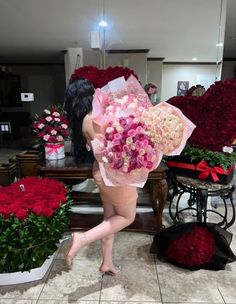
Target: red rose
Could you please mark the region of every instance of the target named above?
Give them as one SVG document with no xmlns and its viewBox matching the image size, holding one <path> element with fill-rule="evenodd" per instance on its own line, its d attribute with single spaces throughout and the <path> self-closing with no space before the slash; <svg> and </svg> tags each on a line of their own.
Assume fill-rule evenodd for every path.
<svg viewBox="0 0 236 304">
<path fill-rule="evenodd" d="M 15 214 L 15 215 L 18 219 L 22 221 L 27 218 L 28 214 L 26 211 L 27 210 L 21 209 L 19 209 Z"/>
<path fill-rule="evenodd" d="M 51 217 L 54 211 L 52 208 L 45 207 L 47 208 L 43 208 L 42 213 L 42 215 L 47 217 Z"/>
</svg>

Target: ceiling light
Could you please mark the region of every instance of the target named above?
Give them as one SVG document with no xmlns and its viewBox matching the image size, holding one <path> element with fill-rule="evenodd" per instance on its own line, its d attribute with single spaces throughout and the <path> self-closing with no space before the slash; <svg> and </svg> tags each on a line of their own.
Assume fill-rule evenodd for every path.
<svg viewBox="0 0 236 304">
<path fill-rule="evenodd" d="M 195 61 L 199 60 L 195 57 L 191 59 L 193 60 L 191 61 Z"/>
<path fill-rule="evenodd" d="M 217 43 L 216 46 L 218 47 L 222 47 L 223 45 L 223 43 Z"/>
<path fill-rule="evenodd" d="M 107 27 L 107 25 L 108 25 L 106 21 L 102 20 L 99 22 L 99 26 L 102 27 Z"/>
</svg>

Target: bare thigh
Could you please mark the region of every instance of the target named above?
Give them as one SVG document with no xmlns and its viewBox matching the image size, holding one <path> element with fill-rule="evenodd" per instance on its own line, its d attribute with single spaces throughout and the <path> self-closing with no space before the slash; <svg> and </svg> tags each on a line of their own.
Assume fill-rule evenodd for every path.
<svg viewBox="0 0 236 304">
<path fill-rule="evenodd" d="M 115 215 L 115 211 L 114 206 L 110 203 L 108 202 L 104 202 L 103 200 L 102 205 L 103 203 L 104 217 L 105 220 L 114 215 Z"/>
<path fill-rule="evenodd" d="M 136 206 L 137 200 L 133 200 L 128 203 L 125 204 L 113 205 L 114 210 L 116 215 L 119 215 L 130 220 L 131 222 L 134 221 L 136 213 Z"/>
</svg>

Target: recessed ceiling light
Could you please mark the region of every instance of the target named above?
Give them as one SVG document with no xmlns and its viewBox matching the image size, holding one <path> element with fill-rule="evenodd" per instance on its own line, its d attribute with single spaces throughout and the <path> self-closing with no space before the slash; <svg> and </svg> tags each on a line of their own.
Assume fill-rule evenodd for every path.
<svg viewBox="0 0 236 304">
<path fill-rule="evenodd" d="M 99 26 L 102 27 L 106 27 L 108 25 L 106 21 L 102 20 L 99 22 Z"/>
<path fill-rule="evenodd" d="M 216 46 L 218 47 L 222 47 L 223 45 L 223 43 L 217 43 Z"/>
<path fill-rule="evenodd" d="M 199 60 L 195 57 L 191 59 L 193 60 L 191 61 L 195 61 Z"/>
</svg>

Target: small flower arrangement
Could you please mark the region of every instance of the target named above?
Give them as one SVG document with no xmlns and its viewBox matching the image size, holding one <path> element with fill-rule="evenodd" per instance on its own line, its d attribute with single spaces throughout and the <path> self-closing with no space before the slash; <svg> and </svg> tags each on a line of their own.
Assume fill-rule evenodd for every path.
<svg viewBox="0 0 236 304">
<path fill-rule="evenodd" d="M 59 143 L 63 142 L 66 138 L 68 138 L 70 134 L 69 127 L 69 123 L 66 117 L 66 115 L 62 107 L 62 106 L 57 105 L 53 105 L 48 108 L 44 110 L 42 116 L 36 115 L 35 120 L 33 126 L 35 132 L 41 141 L 45 143 Z"/>
<path fill-rule="evenodd" d="M 34 177 L 23 178 L 9 186 L 0 188 L 0 273 L 8 273 L 22 271 L 28 271 L 31 269 L 39 267 L 43 264 L 45 260 L 57 250 L 57 245 L 68 224 L 69 219 L 68 215 L 71 202 L 67 195 L 67 190 L 64 184 L 56 180 L 46 178 Z"/>
<path fill-rule="evenodd" d="M 145 85 L 144 88 L 144 89 L 148 95 L 156 94 L 157 92 L 157 87 L 156 85 L 152 83 L 149 83 Z"/>
</svg>

